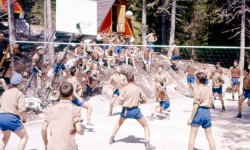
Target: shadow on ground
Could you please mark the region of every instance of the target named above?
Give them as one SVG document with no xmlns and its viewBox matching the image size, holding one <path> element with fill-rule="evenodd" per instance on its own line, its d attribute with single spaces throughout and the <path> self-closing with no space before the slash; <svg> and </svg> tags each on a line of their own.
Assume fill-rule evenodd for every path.
<svg viewBox="0 0 250 150">
<path fill-rule="evenodd" d="M 117 140 L 116 142 L 132 143 L 139 143 L 144 144 L 145 139 L 141 138 L 138 138 L 132 135 L 131 135 L 127 137 L 122 139 Z"/>
</svg>

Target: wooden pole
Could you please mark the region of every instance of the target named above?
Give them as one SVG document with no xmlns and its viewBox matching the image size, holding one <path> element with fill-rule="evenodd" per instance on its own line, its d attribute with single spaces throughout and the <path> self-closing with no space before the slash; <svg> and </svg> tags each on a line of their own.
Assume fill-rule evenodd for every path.
<svg viewBox="0 0 250 150">
<path fill-rule="evenodd" d="M 143 45 L 147 45 L 146 37 L 147 31 L 147 19 L 146 14 L 147 10 L 146 12 L 147 8 L 147 4 L 146 0 L 143 0 L 142 9 L 142 43 Z"/>
<path fill-rule="evenodd" d="M 170 51 L 171 45 L 173 42 L 174 44 L 175 36 L 175 31 L 176 17 L 176 0 L 172 0 L 172 4 L 171 17 L 171 22 L 170 37 L 169 45 L 170 47 L 168 53 L 168 59 L 171 60 L 172 58 L 172 52 Z"/>
</svg>

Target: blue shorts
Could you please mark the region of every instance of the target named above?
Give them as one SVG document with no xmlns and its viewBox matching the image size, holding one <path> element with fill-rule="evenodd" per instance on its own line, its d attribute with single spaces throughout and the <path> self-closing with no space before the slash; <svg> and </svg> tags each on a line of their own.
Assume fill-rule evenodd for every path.
<svg viewBox="0 0 250 150">
<path fill-rule="evenodd" d="M 19 131 L 20 130 L 24 128 L 23 124 L 21 122 L 21 118 L 18 116 L 13 114 L 7 113 L 0 113 L 0 128 L 2 131 L 6 131 L 9 130 L 13 132 Z"/>
<path fill-rule="evenodd" d="M 38 73 L 38 72 L 33 66 L 29 69 L 31 69 L 31 73 Z M 40 70 L 42 69 L 38 67 L 39 71 Z"/>
<path fill-rule="evenodd" d="M 175 60 L 179 58 L 180 56 L 180 54 L 174 54 L 172 57 L 173 60 Z"/>
<path fill-rule="evenodd" d="M 120 94 L 118 89 L 116 89 L 113 93 L 113 95 L 115 95 L 119 96 Z"/>
<path fill-rule="evenodd" d="M 108 49 L 110 47 L 108 45 L 104 45 L 102 46 L 104 51 Z"/>
<path fill-rule="evenodd" d="M 160 107 L 163 107 L 164 109 L 168 109 L 170 105 L 170 102 L 168 101 L 160 101 L 159 104 L 160 102 Z"/>
<path fill-rule="evenodd" d="M 137 120 L 142 118 L 143 116 L 140 110 L 140 108 L 136 107 L 132 108 L 123 108 L 121 113 L 121 117 L 127 119 L 127 118 L 136 119 Z"/>
<path fill-rule="evenodd" d="M 146 64 L 150 63 L 150 59 L 148 58 L 149 59 L 145 59 L 143 60 L 144 64 Z"/>
<path fill-rule="evenodd" d="M 210 84 L 209 83 L 209 80 L 207 78 L 205 84 L 206 85 Z"/>
<path fill-rule="evenodd" d="M 240 82 L 239 81 L 238 82 L 239 78 L 232 78 L 231 81 L 233 86 L 240 86 Z"/>
<path fill-rule="evenodd" d="M 149 42 L 147 43 L 149 48 L 150 48 L 150 50 L 154 51 L 155 50 L 154 43 L 153 42 Z"/>
<path fill-rule="evenodd" d="M 202 126 L 202 128 L 208 128 L 212 126 L 211 119 L 210 108 L 206 107 L 199 107 L 197 112 L 192 122 L 192 125 L 195 126 Z"/>
<path fill-rule="evenodd" d="M 222 94 L 222 86 L 218 87 L 220 88 L 212 88 L 212 92 L 215 93 Z"/>
<path fill-rule="evenodd" d="M 92 88 L 88 85 L 86 85 L 87 89 L 86 87 L 86 92 L 88 93 L 92 92 Z"/>
<path fill-rule="evenodd" d="M 246 91 L 244 88 L 243 93 L 244 97 L 249 99 L 250 101 L 250 90 L 247 89 Z"/>
<path fill-rule="evenodd" d="M 80 101 L 76 98 L 74 98 L 71 102 L 77 106 L 79 106 L 79 107 L 83 106 L 84 102 L 83 100 L 82 102 Z"/>
<path fill-rule="evenodd" d="M 62 70 L 66 69 L 65 65 L 64 64 L 60 64 L 60 65 L 56 63 L 54 66 L 53 71 L 55 73 L 56 73 L 61 69 Z"/>
<path fill-rule="evenodd" d="M 187 83 L 192 84 L 196 83 L 195 82 L 195 76 L 192 76 L 188 75 L 187 78 Z"/>
<path fill-rule="evenodd" d="M 116 46 L 114 52 L 116 54 L 121 54 L 122 52 L 122 46 Z"/>
</svg>

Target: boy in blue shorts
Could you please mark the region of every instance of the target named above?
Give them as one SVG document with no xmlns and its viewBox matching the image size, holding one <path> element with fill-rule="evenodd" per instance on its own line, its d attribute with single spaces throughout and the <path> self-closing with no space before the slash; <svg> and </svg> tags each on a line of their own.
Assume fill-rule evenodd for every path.
<svg viewBox="0 0 250 150">
<path fill-rule="evenodd" d="M 142 125 L 144 129 L 146 142 L 145 145 L 146 149 L 149 150 L 156 149 L 156 147 L 150 144 L 150 132 L 148 124 L 146 120 L 143 116 L 141 112 L 139 107 L 138 107 L 140 103 L 144 102 L 146 99 L 146 97 L 143 91 L 139 87 L 134 84 L 134 76 L 133 74 L 129 72 L 127 75 L 127 79 L 128 85 L 123 88 L 120 93 L 120 104 L 121 104 L 123 108 L 121 114 L 121 116 L 114 129 L 112 135 L 110 139 L 109 144 L 113 144 L 115 142 L 114 138 L 121 126 L 127 118 L 135 119 Z"/>
<path fill-rule="evenodd" d="M 164 115 L 169 116 L 169 114 L 170 108 L 169 110 L 170 104 L 170 100 L 168 96 L 167 92 L 164 88 L 160 88 L 156 91 L 158 91 L 156 99 L 157 104 L 156 102 L 155 106 L 154 104 L 152 108 L 152 112 L 151 116 L 147 117 L 150 119 L 154 119 L 155 117 L 156 112 Z"/>
<path fill-rule="evenodd" d="M 73 97 L 74 97 L 72 101 L 72 103 L 80 107 L 82 107 L 86 109 L 87 109 L 87 121 L 86 125 L 94 126 L 93 122 L 92 124 L 91 121 L 92 107 L 88 102 L 84 101 L 82 97 L 83 95 L 82 85 L 80 83 L 77 78 L 78 74 L 78 71 L 76 67 L 75 66 L 70 69 L 70 73 L 71 77 L 67 79 L 67 83 L 70 83 L 73 87 Z"/>
<path fill-rule="evenodd" d="M 192 97 L 193 97 L 194 91 L 195 77 L 195 68 L 194 68 L 191 60 L 189 60 L 188 63 L 187 70 L 186 68 L 185 72 L 187 75 L 187 82 L 189 86 L 189 96 Z"/>
<path fill-rule="evenodd" d="M 51 87 L 53 87 L 52 80 L 53 82 L 53 80 L 56 76 L 56 74 L 57 76 L 59 72 L 65 70 L 66 68 L 64 64 L 64 62 L 61 62 L 63 58 L 64 52 L 59 52 L 57 57 L 56 62 L 54 66 L 53 71 L 51 78 Z"/>
<path fill-rule="evenodd" d="M 205 133 L 208 141 L 209 143 L 210 150 L 215 150 L 215 143 L 212 134 L 211 125 L 212 127 L 211 118 L 210 109 L 212 101 L 213 96 L 210 88 L 207 86 L 205 84 L 207 77 L 208 76 L 204 73 L 200 72 L 196 74 L 196 82 L 198 86 L 196 92 L 195 90 L 193 108 L 192 113 L 189 120 L 187 122 L 188 125 L 191 125 L 191 131 L 189 141 L 188 150 L 193 150 L 195 145 L 195 140 L 200 126 L 205 129 Z"/>
<path fill-rule="evenodd" d="M 240 98 L 239 94 L 240 95 L 239 93 L 240 89 L 239 91 L 240 87 L 240 83 L 241 71 L 240 67 L 238 66 L 238 62 L 239 61 L 235 60 L 232 67 L 230 67 L 229 76 L 230 81 L 231 79 L 232 93 L 232 100 L 234 100 L 234 95 L 236 91 L 238 95 Z"/>
<path fill-rule="evenodd" d="M 11 78 L 10 82 L 13 86 L 13 87 L 5 91 L 1 97 L 0 98 L 0 130 L 2 131 L 3 135 L 2 141 L 0 143 L 0 150 L 4 150 L 9 140 L 12 131 L 13 132 L 21 139 L 19 143 L 18 148 L 20 150 L 24 150 L 27 142 L 28 140 L 28 136 L 22 122 L 25 123 L 26 121 L 26 114 L 25 109 L 26 111 L 25 104 L 25 98 L 24 94 L 20 91 L 22 88 L 21 81 L 22 83 L 22 78 L 21 74 L 17 73 L 15 73 Z"/>
<path fill-rule="evenodd" d="M 216 92 L 219 96 L 219 98 L 221 102 L 222 108 L 221 112 L 224 112 L 225 110 L 224 102 L 222 94 L 222 85 L 224 84 L 224 80 L 223 80 L 221 75 L 218 71 L 218 67 L 217 66 L 213 66 L 212 73 L 210 77 L 212 80 L 212 88 L 213 96 L 214 96 Z M 213 109 L 215 109 L 214 103 L 212 106 Z"/>
<path fill-rule="evenodd" d="M 248 99 L 247 105 L 250 107 L 250 82 L 249 69 L 244 69 L 243 73 L 245 77 L 244 76 L 243 83 L 243 94 L 239 100 L 238 103 L 238 113 L 236 117 L 234 118 L 242 118 L 242 105 L 245 99 Z"/>
<path fill-rule="evenodd" d="M 111 99 L 109 112 L 107 116 L 107 117 L 112 116 L 113 108 L 115 103 L 117 99 L 120 95 L 120 89 L 124 87 L 127 82 L 126 81 L 126 76 L 122 74 L 121 69 L 119 66 L 117 67 L 116 68 L 116 73 L 110 77 L 110 79 L 108 81 L 108 85 L 112 88 L 113 92 L 112 98 Z"/>
</svg>

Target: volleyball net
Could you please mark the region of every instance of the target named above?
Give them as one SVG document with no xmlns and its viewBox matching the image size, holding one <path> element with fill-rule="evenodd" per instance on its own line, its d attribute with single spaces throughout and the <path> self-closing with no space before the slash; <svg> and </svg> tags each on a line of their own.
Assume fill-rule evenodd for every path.
<svg viewBox="0 0 250 150">
<path fill-rule="evenodd" d="M 227 68 L 231 66 L 232 66 L 232 62 L 235 60 L 239 60 L 240 58 L 240 51 L 241 47 L 223 46 L 188 46 L 176 45 L 178 48 L 180 52 L 180 60 L 188 60 L 192 59 L 196 62 L 211 64 L 215 64 L 217 62 L 221 62 L 222 66 Z M 78 45 L 82 45 L 87 52 L 89 47 L 94 48 L 102 48 L 105 46 L 109 47 L 113 47 L 115 49 L 116 46 L 120 46 L 121 50 L 120 54 L 123 55 L 126 48 L 127 49 L 135 49 L 139 52 L 141 52 L 140 55 L 143 58 L 142 51 L 145 47 L 151 47 L 148 45 L 120 45 L 106 44 L 92 43 L 89 41 L 87 41 L 91 43 L 73 42 L 69 43 L 65 42 L 54 42 L 32 41 L 12 41 L 14 42 L 18 44 L 19 44 L 19 49 L 21 53 L 29 52 L 34 51 L 37 46 L 42 46 L 46 44 L 51 44 L 54 46 L 55 52 L 59 52 L 64 50 L 63 49 L 69 45 L 69 51 L 74 51 L 75 49 Z M 154 45 L 154 51 L 162 54 L 163 55 L 167 55 L 169 51 L 170 47 L 169 45 Z M 249 63 L 248 62 L 249 57 L 250 53 L 250 47 L 244 47 L 245 51 L 245 64 Z"/>
</svg>

